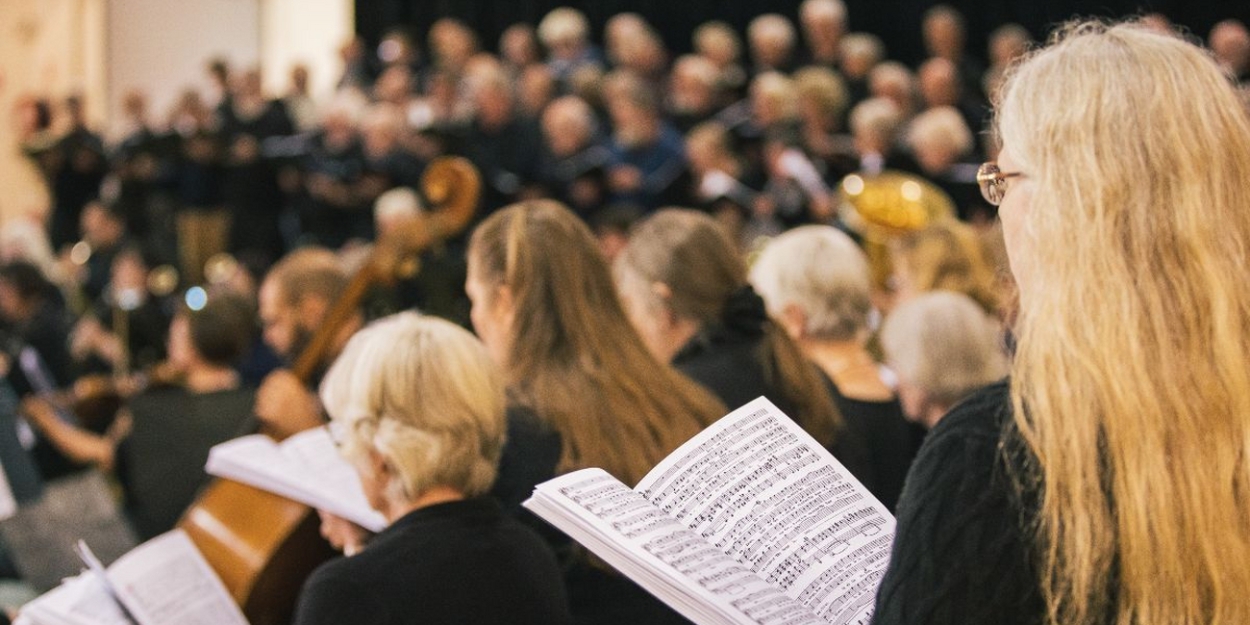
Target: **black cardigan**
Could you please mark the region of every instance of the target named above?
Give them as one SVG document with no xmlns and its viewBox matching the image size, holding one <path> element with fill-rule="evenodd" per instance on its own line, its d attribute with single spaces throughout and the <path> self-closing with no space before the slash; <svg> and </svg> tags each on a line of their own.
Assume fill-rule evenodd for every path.
<svg viewBox="0 0 1250 625">
<path fill-rule="evenodd" d="M 338 625 L 346 623 L 399 624 L 564 625 L 570 623 L 567 600 L 555 558 L 543 540 L 511 516 L 504 513 L 498 503 L 487 497 L 427 506 L 405 515 L 372 539 L 360 554 L 330 561 L 318 568 L 304 585 L 297 609 L 295 625 Z"/>
<path fill-rule="evenodd" d="M 880 586 L 873 623 L 877 625 L 923 624 L 928 625 L 1036 625 L 1043 622 L 1045 613 L 1030 531 L 1036 517 L 1036 493 L 1022 493 L 1013 485 L 1012 472 L 1020 470 L 1024 456 L 1014 432 L 1006 383 L 999 383 L 982 390 L 953 409 L 932 429 L 910 470 L 897 509 L 897 531 L 888 570 Z"/>
</svg>

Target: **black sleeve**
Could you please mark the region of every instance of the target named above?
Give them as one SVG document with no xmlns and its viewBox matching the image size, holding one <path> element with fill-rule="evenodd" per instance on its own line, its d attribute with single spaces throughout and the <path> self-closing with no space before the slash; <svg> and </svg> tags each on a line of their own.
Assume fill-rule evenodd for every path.
<svg viewBox="0 0 1250 625">
<path fill-rule="evenodd" d="M 931 433 L 910 471 L 898 507 L 896 535 L 889 567 L 880 587 L 873 624 L 880 625 L 924 624 L 929 625 L 1034 625 L 1041 622 L 1044 610 L 1020 507 L 998 451 L 999 426 L 992 414 L 1002 406 L 970 401 L 947 415 Z"/>
<path fill-rule="evenodd" d="M 490 494 L 498 500 L 505 510 L 514 515 L 522 510 L 521 503 L 531 496 L 536 485 L 554 477 L 561 453 L 561 439 L 557 432 L 543 423 L 537 415 L 527 408 L 509 407 L 507 415 L 507 437 L 502 453 L 497 477 Z"/>
</svg>

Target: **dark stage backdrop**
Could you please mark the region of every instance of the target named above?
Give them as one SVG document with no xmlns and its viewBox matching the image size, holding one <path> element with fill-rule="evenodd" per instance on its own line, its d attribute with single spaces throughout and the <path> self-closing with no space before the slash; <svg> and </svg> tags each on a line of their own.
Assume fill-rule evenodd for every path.
<svg viewBox="0 0 1250 625">
<path fill-rule="evenodd" d="M 644 15 L 658 30 L 674 54 L 690 51 L 692 31 L 701 23 L 714 19 L 724 20 L 743 32 L 750 19 L 765 12 L 778 12 L 795 19 L 799 0 L 550 0 L 356 0 L 357 32 L 373 44 L 390 28 L 404 26 L 424 45 L 426 32 L 433 21 L 446 15 L 461 19 L 479 34 L 483 48 L 495 51 L 500 32 L 517 21 L 535 24 L 550 10 L 558 6 L 572 6 L 581 9 L 590 20 L 594 32 L 601 35 L 604 22 L 614 14 L 631 10 Z M 946 3 L 960 10 L 968 20 L 970 53 L 983 58 L 987 34 L 1002 23 L 1019 22 L 1040 38 L 1055 24 L 1076 16 L 1121 16 L 1158 11 L 1203 39 L 1215 23 L 1231 16 L 1250 24 L 1250 2 L 1239 0 L 951 0 Z M 924 10 L 937 3 L 932 0 L 845 0 L 850 18 L 850 30 L 872 32 L 886 41 L 888 57 L 914 65 L 924 57 L 919 28 Z"/>
</svg>

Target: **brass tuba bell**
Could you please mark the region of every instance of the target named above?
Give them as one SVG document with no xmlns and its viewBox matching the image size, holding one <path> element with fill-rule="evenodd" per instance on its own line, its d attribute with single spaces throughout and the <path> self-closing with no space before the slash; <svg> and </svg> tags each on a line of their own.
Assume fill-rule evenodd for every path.
<svg viewBox="0 0 1250 625">
<path fill-rule="evenodd" d="M 874 286 L 885 289 L 894 266 L 890 257 L 890 242 L 897 236 L 922 229 L 934 222 L 953 218 L 956 213 L 954 202 L 945 192 L 932 183 L 916 175 L 892 170 L 887 170 L 875 175 L 852 174 L 845 177 L 838 185 L 840 218 L 850 229 L 862 237 L 864 250 L 869 260 Z"/>
</svg>

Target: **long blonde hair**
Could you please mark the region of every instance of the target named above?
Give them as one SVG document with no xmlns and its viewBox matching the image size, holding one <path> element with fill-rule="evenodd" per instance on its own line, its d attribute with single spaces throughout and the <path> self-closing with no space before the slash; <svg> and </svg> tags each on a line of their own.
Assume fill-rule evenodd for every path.
<svg viewBox="0 0 1250 625">
<path fill-rule="evenodd" d="M 1110 26 L 1086 23 L 1065 27 L 1049 46 L 1015 68 L 1001 92 L 998 131 L 1035 189 L 1018 231 L 1027 244 L 1027 284 L 1023 282 L 1012 395 L 1016 426 L 1034 457 L 1042 494 L 1037 533 L 1042 586 L 1052 623 L 1181 624 L 1250 623 L 1250 286 L 1245 278 L 1250 244 L 1250 120 L 1228 79 L 1205 52 L 1181 40 L 1130 24 Z"/>
<path fill-rule="evenodd" d="M 473 274 L 492 287 L 508 286 L 516 306 L 506 372 L 510 390 L 560 433 L 563 445 L 560 472 L 596 465 L 632 485 L 671 451 L 727 412 L 723 405 L 709 393 L 651 355 L 626 317 L 605 262 L 589 229 L 566 208 L 554 201 L 532 201 L 509 206 L 484 221 L 472 235 L 469 254 Z"/>
</svg>

